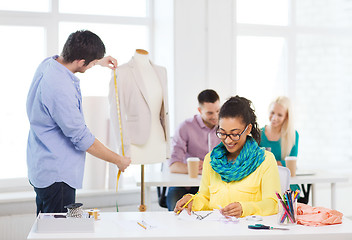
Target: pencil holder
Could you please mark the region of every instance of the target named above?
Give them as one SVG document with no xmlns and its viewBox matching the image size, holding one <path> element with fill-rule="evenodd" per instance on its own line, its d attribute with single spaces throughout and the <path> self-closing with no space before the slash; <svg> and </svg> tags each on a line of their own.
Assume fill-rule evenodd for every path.
<svg viewBox="0 0 352 240">
<path fill-rule="evenodd" d="M 287 225 L 292 224 L 296 224 L 297 220 L 297 199 L 293 200 L 290 199 L 286 200 L 279 200 L 278 205 L 279 205 L 278 220 L 278 224 Z"/>
</svg>

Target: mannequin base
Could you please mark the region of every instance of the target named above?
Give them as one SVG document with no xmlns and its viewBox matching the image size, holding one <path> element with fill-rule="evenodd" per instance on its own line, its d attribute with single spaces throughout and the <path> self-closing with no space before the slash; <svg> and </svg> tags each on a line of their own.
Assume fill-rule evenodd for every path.
<svg viewBox="0 0 352 240">
<path fill-rule="evenodd" d="M 147 209 L 146 205 L 140 205 L 139 208 L 140 213 L 141 212 L 145 212 Z"/>
</svg>

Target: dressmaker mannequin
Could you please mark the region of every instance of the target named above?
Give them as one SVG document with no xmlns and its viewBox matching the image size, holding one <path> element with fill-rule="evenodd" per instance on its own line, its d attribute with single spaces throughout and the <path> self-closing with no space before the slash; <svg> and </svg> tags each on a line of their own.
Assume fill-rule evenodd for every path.
<svg viewBox="0 0 352 240">
<path fill-rule="evenodd" d="M 148 52 L 141 49 L 137 49 L 134 55 L 133 59 L 141 74 L 146 91 L 144 96 L 148 104 L 151 115 L 150 135 L 145 145 L 136 145 L 131 142 L 131 158 L 133 162 L 143 163 L 144 162 L 163 162 L 166 158 L 166 146 L 165 135 L 160 120 L 160 113 L 162 105 L 163 93 L 161 85 L 157 75 L 149 60 Z M 142 163 L 141 168 L 141 203 L 139 210 L 142 212 L 146 211 L 146 207 L 144 203 L 144 166 Z"/>
<path fill-rule="evenodd" d="M 121 127 L 122 131 L 125 155 L 131 157 L 132 164 L 146 164 L 163 162 L 170 156 L 169 143 L 168 109 L 167 96 L 167 76 L 165 68 L 154 64 L 150 62 L 148 51 L 137 49 L 134 55 L 130 61 L 118 67 L 116 72 L 117 78 L 117 86 L 119 101 L 121 120 Z M 119 148 L 119 152 L 122 153 L 121 149 L 122 145 L 119 123 L 119 117 L 117 113 L 117 109 L 116 90 L 113 76 L 110 82 L 110 90 L 109 94 L 111 127 L 113 131 L 112 138 L 112 143 L 116 143 L 116 147 Z"/>
<path fill-rule="evenodd" d="M 141 75 L 146 91 L 144 97 L 148 103 L 151 115 L 151 128 L 149 137 L 147 141 L 144 145 L 138 145 L 131 143 L 131 149 L 130 147 L 132 163 L 141 163 L 139 164 L 161 162 L 165 161 L 166 157 L 166 143 L 164 131 L 160 122 L 160 113 L 162 105 L 163 97 L 163 90 L 159 79 L 156 73 L 149 60 L 149 55 L 147 51 L 141 49 L 137 49 L 133 57 L 133 59 Z"/>
<path fill-rule="evenodd" d="M 129 62 L 118 67 L 116 73 L 116 87 L 114 74 L 110 82 L 109 100 L 110 104 L 110 123 L 113 131 L 112 138 L 112 143 L 116 143 L 116 147 L 119 148 L 119 152 L 122 153 L 122 138 L 124 148 L 125 156 L 130 156 L 133 164 L 141 164 L 141 200 L 140 211 L 145 211 L 146 207 L 144 204 L 144 164 L 157 163 L 163 162 L 170 157 L 170 151 L 167 92 L 167 76 L 165 68 L 154 64 L 150 62 L 148 52 L 138 48 Z M 120 118 L 117 112 L 117 108 L 116 90 L 118 91 Z M 120 131 L 120 121 L 121 123 L 122 137 Z M 110 172 L 112 176 L 117 175 Z M 116 167 L 112 169 L 115 171 Z"/>
</svg>

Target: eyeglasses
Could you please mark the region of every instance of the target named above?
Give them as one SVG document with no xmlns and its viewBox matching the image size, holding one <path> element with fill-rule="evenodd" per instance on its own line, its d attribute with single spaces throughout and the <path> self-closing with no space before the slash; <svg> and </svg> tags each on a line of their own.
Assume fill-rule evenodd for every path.
<svg viewBox="0 0 352 240">
<path fill-rule="evenodd" d="M 239 134 L 229 134 L 223 133 L 218 130 L 216 133 L 217 137 L 222 140 L 225 141 L 228 136 L 231 140 L 236 141 L 238 141 L 244 132 L 247 130 L 248 126 L 248 124 L 245 129 Z"/>
<path fill-rule="evenodd" d="M 196 217 L 197 220 L 202 220 L 207 217 L 211 214 L 214 212 L 210 212 L 203 216 L 199 214 L 195 213 L 197 212 L 192 211 L 192 212 Z"/>
</svg>

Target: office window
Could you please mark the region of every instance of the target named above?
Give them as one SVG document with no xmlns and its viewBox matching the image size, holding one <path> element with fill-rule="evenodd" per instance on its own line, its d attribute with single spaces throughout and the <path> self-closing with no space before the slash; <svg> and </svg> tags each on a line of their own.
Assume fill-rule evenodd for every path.
<svg viewBox="0 0 352 240">
<path fill-rule="evenodd" d="M 237 23 L 257 24 L 268 25 L 288 25 L 288 6 L 289 0 L 264 0 L 266 1 L 258 0 L 237 0 L 236 13 Z"/>
<path fill-rule="evenodd" d="M 268 123 L 268 106 L 275 96 L 287 94 L 288 90 L 287 84 L 289 80 L 288 71 L 288 34 L 281 30 L 288 27 L 289 19 L 289 0 L 271 0 L 267 1 L 253 0 L 238 0 L 235 5 L 235 16 L 234 21 L 236 25 L 235 37 L 236 41 L 235 53 L 236 71 L 236 93 L 251 100 L 256 110 L 258 121 L 261 127 Z"/>
<path fill-rule="evenodd" d="M 284 93 L 284 84 L 287 80 L 286 55 L 286 50 L 285 39 L 277 37 L 242 36 L 237 37 L 237 57 L 236 55 L 237 61 L 237 88 L 236 86 L 237 92 L 240 96 L 244 96 L 252 101 L 256 109 L 259 124 L 262 126 L 268 122 L 268 112 L 267 110 L 270 103 L 275 95 Z"/>
<path fill-rule="evenodd" d="M 330 27 L 334 28 L 339 27 L 351 27 L 352 25 L 351 5 L 352 5 L 351 1 L 345 0 L 310 0 L 308 1 L 304 0 L 296 0 L 296 16 L 297 26 L 312 27 Z"/>
<path fill-rule="evenodd" d="M 134 53 L 135 48 L 150 49 L 150 31 L 151 25 L 148 0 L 120 1 L 89 1 L 41 0 L 26 1 L 14 0 L 14 1 L 0 1 L 0 9 L 4 14 L 0 20 L 0 48 L 1 56 L 0 63 L 3 67 L 0 73 L 2 84 L 0 91 L 1 120 L 0 129 L 0 150 L 2 154 L 2 166 L 0 170 L 0 180 L 17 179 L 23 179 L 27 178 L 26 151 L 29 125 L 25 107 L 28 90 L 35 71 L 40 62 L 49 56 L 60 53 L 64 43 L 71 32 L 82 29 L 88 29 L 98 34 L 104 42 L 108 54 L 117 58 L 120 65 L 127 62 Z M 111 71 L 97 66 L 83 75 L 76 75 L 81 79 L 83 96 L 107 96 Z M 37 22 L 36 14 L 42 20 Z M 95 12 L 87 11 L 93 8 Z M 50 14 L 42 14 L 46 11 Z M 32 14 L 30 19 L 28 13 Z M 56 16 L 54 21 L 52 15 Z"/>
<path fill-rule="evenodd" d="M 0 65 L 5 66 L 0 73 L 1 82 L 0 93 L 1 125 L 0 123 L 0 151 L 2 154 L 2 167 L 0 167 L 0 179 L 23 177 L 27 175 L 26 158 L 26 149 L 28 130 L 28 122 L 26 112 L 26 98 L 31 81 L 37 66 L 45 57 L 45 30 L 41 27 L 20 27 L 0 26 L 1 37 L 0 52 L 1 52 Z"/>
<path fill-rule="evenodd" d="M 352 98 L 350 93 L 352 89 L 351 77 L 352 73 L 351 65 L 352 61 L 352 1 L 319 0 L 271 1 L 238 0 L 234 10 L 236 13 L 235 24 L 236 53 L 234 57 L 236 64 L 236 90 L 239 94 L 247 96 L 252 99 L 257 111 L 258 119 L 261 126 L 268 122 L 266 112 L 270 100 L 277 95 L 287 95 L 292 101 L 295 112 L 295 125 L 300 135 L 298 157 L 298 167 L 317 169 L 327 169 L 341 171 L 352 168 L 352 151 L 350 147 L 352 143 Z"/>
<path fill-rule="evenodd" d="M 85 14 L 98 15 L 123 16 L 132 17 L 147 17 L 147 6 L 145 0 L 98 0 L 100 1 L 92 0 L 59 0 L 59 12 L 62 13 Z"/>
<path fill-rule="evenodd" d="M 296 54 L 297 64 L 296 92 L 295 96 L 296 108 L 298 113 L 297 125 L 301 131 L 300 136 L 301 148 L 300 152 L 305 156 L 311 165 L 318 165 L 321 167 L 332 169 L 338 169 L 342 167 L 352 166 L 352 154 L 351 150 L 352 138 L 350 133 L 352 130 L 352 98 L 351 94 L 352 86 L 351 78 L 352 74 L 351 68 L 352 58 L 352 36 L 319 35 L 305 34 L 299 34 L 297 37 L 297 50 Z M 332 129 L 340 129 L 336 134 L 332 134 Z"/>
<path fill-rule="evenodd" d="M 0 10 L 11 11 L 17 11 L 36 12 L 49 12 L 50 8 L 50 1 L 48 0 L 30 0 L 32 1 L 24 0 L 12 0 L 10 1 L 0 1 Z"/>
<path fill-rule="evenodd" d="M 352 88 L 351 78 L 352 74 L 352 36 L 352 2 L 327 0 L 319 1 L 310 1 L 298 0 L 296 4 L 297 31 L 295 48 L 296 70 L 296 87 L 294 96 L 297 110 L 297 126 L 300 130 L 301 152 L 303 160 L 311 167 L 335 170 L 352 169 L 352 153 L 351 149 L 352 139 L 350 132 L 352 131 L 352 98 L 350 93 Z M 331 129 L 342 129 L 332 138 Z"/>
<path fill-rule="evenodd" d="M 106 48 L 106 55 L 114 56 L 118 60 L 118 64 L 123 64 L 129 61 L 133 55 L 136 48 L 149 49 L 149 35 L 147 26 L 135 25 L 109 24 L 100 24 L 64 22 L 59 24 L 59 49 L 62 49 L 65 42 L 69 34 L 79 29 L 87 29 L 97 34 L 102 40 Z M 107 96 L 109 88 L 109 83 L 111 76 L 111 71 L 98 66 L 90 69 L 85 74 L 79 73 L 75 74 L 81 79 L 81 87 L 83 96 Z"/>
</svg>

